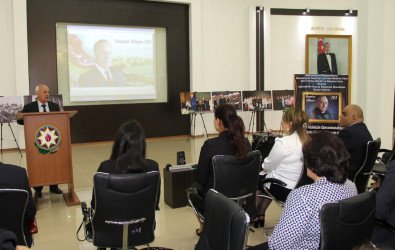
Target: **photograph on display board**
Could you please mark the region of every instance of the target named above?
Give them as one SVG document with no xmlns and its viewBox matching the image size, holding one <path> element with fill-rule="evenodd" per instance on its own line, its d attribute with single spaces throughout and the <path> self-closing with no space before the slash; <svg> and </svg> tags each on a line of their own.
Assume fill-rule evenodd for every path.
<svg viewBox="0 0 395 250">
<path fill-rule="evenodd" d="M 196 100 L 195 93 L 193 92 L 182 92 L 180 93 L 181 109 L 181 114 L 190 114 L 195 112 L 195 106 Z"/>
<path fill-rule="evenodd" d="M 19 96 L 8 96 L 6 97 L 0 97 L 0 123 L 4 123 L 15 122 L 16 120 L 15 114 L 21 112 L 22 108 L 22 98 Z"/>
<path fill-rule="evenodd" d="M 198 112 L 211 112 L 212 110 L 210 103 L 211 105 L 211 93 L 209 92 L 195 92 L 196 101 L 195 102 L 195 111 Z"/>
<path fill-rule="evenodd" d="M 306 74 L 322 74 L 345 75 L 351 75 L 352 41 L 352 35 L 306 35 Z"/>
<path fill-rule="evenodd" d="M 215 91 L 217 92 L 212 92 L 212 99 L 213 109 L 215 110 L 218 105 L 223 104 L 230 104 L 234 106 L 236 110 L 242 110 L 241 91 Z"/>
<path fill-rule="evenodd" d="M 303 92 L 302 100 L 302 109 L 308 114 L 310 122 L 340 122 L 339 115 L 341 114 L 341 110 L 342 96 L 340 92 Z"/>
<path fill-rule="evenodd" d="M 294 90 L 274 90 L 272 91 L 273 101 L 273 109 L 276 110 L 282 110 L 286 108 L 290 108 L 295 106 L 295 101 Z"/>
<path fill-rule="evenodd" d="M 63 106 L 63 98 L 61 94 L 51 94 L 49 97 L 49 101 L 54 103 L 58 104 L 60 111 L 64 111 Z M 23 97 L 24 103 L 25 105 L 35 101 L 37 100 L 37 96 L 35 95 L 28 95 Z"/>
<path fill-rule="evenodd" d="M 272 106 L 273 106 L 272 100 L 271 91 L 242 91 L 243 101 L 243 111 L 255 111 L 272 110 Z"/>
</svg>

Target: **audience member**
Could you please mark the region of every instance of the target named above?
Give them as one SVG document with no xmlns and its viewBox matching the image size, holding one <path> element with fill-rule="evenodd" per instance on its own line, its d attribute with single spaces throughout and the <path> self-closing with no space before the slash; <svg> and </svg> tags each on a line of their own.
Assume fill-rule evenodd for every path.
<svg viewBox="0 0 395 250">
<path fill-rule="evenodd" d="M 0 249 L 3 250 L 15 250 L 17 242 L 17 238 L 15 234 L 13 232 L 4 230 L 5 229 L 0 228 Z"/>
<path fill-rule="evenodd" d="M 356 185 L 347 179 L 347 169 L 349 162 L 349 155 L 341 140 L 334 135 L 328 132 L 321 132 L 311 135 L 309 140 L 304 143 L 302 150 L 305 164 L 307 168 L 307 175 L 314 180 L 313 184 L 303 186 L 292 191 L 289 195 L 279 221 L 275 227 L 273 233 L 269 238 L 268 242 L 253 248 L 254 249 L 319 249 L 320 239 L 320 230 L 319 213 L 320 207 L 324 204 L 348 198 L 357 195 Z"/>
<path fill-rule="evenodd" d="M 270 191 L 276 199 L 285 200 L 288 195 L 295 187 L 302 172 L 303 166 L 302 146 L 309 137 L 306 130 L 308 119 L 307 114 L 302 110 L 298 108 L 291 108 L 284 112 L 282 119 L 282 128 L 285 134 L 284 137 L 275 139 L 275 143 L 269 155 L 265 158 L 262 166 L 263 170 L 260 175 L 260 179 L 269 178 L 273 178 L 278 179 L 286 183 L 285 187 L 274 184 L 268 186 Z M 271 199 L 257 197 L 257 202 L 258 216 L 253 220 L 254 224 L 254 227 L 264 226 L 265 216 L 265 212 L 271 202 Z M 257 194 L 262 193 L 258 189 Z"/>
<path fill-rule="evenodd" d="M 376 198 L 376 212 L 375 217 L 380 220 L 384 221 L 394 227 L 395 227 L 395 170 L 395 159 L 388 164 L 387 170 L 384 181 L 378 190 Z M 380 247 L 388 247 L 395 248 L 395 234 L 382 227 L 375 226 L 373 231 L 372 242 L 376 245 Z"/>
<path fill-rule="evenodd" d="M 50 92 L 48 86 L 47 86 L 43 84 L 40 84 L 36 86 L 35 91 L 36 97 L 37 95 L 37 100 L 28 104 L 25 104 L 23 108 L 22 113 L 41 112 L 45 112 L 60 111 L 58 104 L 57 104 L 53 102 L 49 101 Z M 52 193 L 61 194 L 64 192 L 57 186 L 59 185 L 50 185 L 50 192 Z M 43 186 L 38 186 L 40 187 L 33 187 L 35 191 L 35 197 L 37 198 L 41 198 L 42 196 L 42 192 Z M 23 121 L 18 121 L 19 124 L 23 125 Z"/>
<path fill-rule="evenodd" d="M 362 165 L 366 155 L 366 149 L 368 141 L 372 141 L 373 139 L 367 127 L 364 122 L 363 111 L 359 106 L 355 105 L 349 105 L 344 108 L 340 117 L 340 125 L 345 128 L 339 132 L 338 136 L 343 142 L 351 157 L 349 166 L 348 171 L 348 179 L 353 180 L 357 172 Z"/>
<path fill-rule="evenodd" d="M 13 232 L 4 230 L 5 229 L 0 228 L 0 250 L 26 250 L 31 249 L 25 246 L 17 245 L 17 240 L 16 236 Z"/>
<path fill-rule="evenodd" d="M 29 222 L 35 217 L 36 213 L 36 207 L 34 202 L 32 198 L 32 194 L 26 172 L 24 168 L 9 164 L 4 164 L 0 161 L 0 189 L 22 189 L 27 191 L 29 195 L 25 211 L 24 218 L 24 223 L 23 228 L 26 241 L 27 245 L 31 247 L 33 239 L 32 235 L 30 233 L 29 226 Z"/>
<path fill-rule="evenodd" d="M 144 131 L 139 123 L 135 120 L 130 120 L 122 125 L 115 136 L 111 155 L 109 160 L 103 161 L 96 172 L 113 173 L 137 173 L 153 171 L 159 171 L 158 164 L 155 160 L 146 159 L 146 144 Z M 95 207 L 95 201 L 94 190 L 92 196 L 91 205 L 94 210 Z M 158 205 L 160 196 L 160 184 L 157 196 L 157 209 L 159 209 Z"/>
<path fill-rule="evenodd" d="M 251 151 L 251 146 L 248 140 L 244 137 L 245 127 L 242 119 L 238 116 L 235 107 L 229 104 L 220 104 L 215 110 L 215 116 L 214 123 L 216 131 L 220 133 L 218 137 L 206 140 L 201 149 L 197 169 L 197 183 L 192 184 L 196 187 L 200 194 L 204 197 L 208 190 L 214 186 L 214 176 L 212 162 L 212 158 L 216 155 L 234 155 L 238 158 L 243 158 L 247 156 L 248 151 Z M 192 196 L 192 202 L 199 211 L 204 212 L 204 199 L 200 200 Z M 202 223 L 200 229 L 195 230 L 199 236 L 203 226 Z"/>
</svg>

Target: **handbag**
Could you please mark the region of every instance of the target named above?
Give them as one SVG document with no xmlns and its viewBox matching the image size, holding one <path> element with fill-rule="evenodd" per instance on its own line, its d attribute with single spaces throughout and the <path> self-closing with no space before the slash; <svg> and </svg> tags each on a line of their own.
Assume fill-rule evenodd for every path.
<svg viewBox="0 0 395 250">
<path fill-rule="evenodd" d="M 38 229 L 37 224 L 36 217 L 35 217 L 29 221 L 29 230 L 30 234 L 34 234 L 38 233 Z"/>
</svg>

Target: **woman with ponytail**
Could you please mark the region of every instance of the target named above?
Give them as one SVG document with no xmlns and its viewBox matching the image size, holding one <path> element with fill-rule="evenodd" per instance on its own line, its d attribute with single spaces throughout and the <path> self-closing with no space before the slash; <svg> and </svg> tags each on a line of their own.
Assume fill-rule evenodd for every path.
<svg viewBox="0 0 395 250">
<path fill-rule="evenodd" d="M 212 162 L 212 158 L 216 155 L 234 155 L 239 159 L 246 157 L 248 152 L 251 151 L 251 146 L 248 140 L 244 137 L 245 127 L 242 119 L 238 116 L 235 108 L 229 104 L 220 104 L 215 110 L 214 126 L 219 135 L 218 137 L 206 140 L 201 149 L 197 169 L 197 182 L 192 186 L 196 187 L 200 194 L 204 197 L 208 190 L 214 186 L 214 176 Z M 200 212 L 204 212 L 204 200 L 194 199 L 196 197 L 190 196 L 194 205 Z M 202 229 L 202 224 L 201 228 L 196 231 L 199 236 Z"/>
<path fill-rule="evenodd" d="M 96 172 L 113 173 L 121 174 L 126 173 L 139 173 L 153 171 L 159 171 L 158 162 L 145 158 L 146 150 L 145 134 L 140 124 L 135 120 L 130 120 L 122 125 L 119 129 L 115 137 L 111 155 L 109 160 L 103 161 Z M 95 206 L 95 200 L 93 192 L 91 204 L 93 209 Z M 157 197 L 157 209 L 159 209 L 158 207 L 160 191 L 160 184 Z"/>
<path fill-rule="evenodd" d="M 304 111 L 298 108 L 292 108 L 285 111 L 282 118 L 282 129 L 285 134 L 284 137 L 275 139 L 275 143 L 267 158 L 265 158 L 262 166 L 263 170 L 260 174 L 260 179 L 259 183 L 266 178 L 273 178 L 278 179 L 286 183 L 285 187 L 274 184 L 270 185 L 269 189 L 272 195 L 278 199 L 285 200 L 288 195 L 295 187 L 300 176 L 303 166 L 302 146 L 309 138 L 309 136 L 306 129 L 308 121 L 308 116 Z M 253 220 L 255 228 L 264 226 L 265 212 L 271 202 L 271 199 L 257 197 L 256 203 L 257 201 L 258 216 Z M 256 193 L 261 194 L 260 189 Z"/>
</svg>

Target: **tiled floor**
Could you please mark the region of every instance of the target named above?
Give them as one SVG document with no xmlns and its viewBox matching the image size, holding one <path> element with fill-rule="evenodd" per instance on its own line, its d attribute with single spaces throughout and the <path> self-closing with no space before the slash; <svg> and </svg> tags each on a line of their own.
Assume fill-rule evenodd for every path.
<svg viewBox="0 0 395 250">
<path fill-rule="evenodd" d="M 77 206 L 67 207 L 61 195 L 50 194 L 47 186 L 43 191 L 43 198 L 39 200 L 40 209 L 37 214 L 39 233 L 35 235 L 35 245 L 33 249 L 44 250 L 97 249 L 90 243 L 77 241 L 76 232 L 82 220 L 81 207 Z M 198 224 L 191 208 L 187 207 L 172 209 L 163 202 L 163 179 L 162 181 L 162 191 L 160 203 L 160 211 L 156 212 L 157 227 L 155 231 L 155 240 L 150 246 L 159 246 L 177 249 L 193 249 L 198 240 L 195 231 Z M 93 183 L 92 177 L 101 162 L 109 158 L 112 145 L 111 143 L 72 145 L 72 154 L 75 190 L 80 200 L 90 202 Z M 147 158 L 156 160 L 162 169 L 167 163 L 176 164 L 176 151 L 185 151 L 187 163 L 197 162 L 200 150 L 205 138 L 190 139 L 188 143 L 187 138 L 167 138 L 165 139 L 152 139 L 147 141 Z M 1 162 L 27 167 L 24 152 L 22 160 L 18 151 L 5 151 L 0 157 Z M 279 218 L 281 211 L 273 202 L 267 213 L 266 223 L 267 227 L 274 226 Z M 262 227 L 253 232 L 249 233 L 248 245 L 255 245 L 266 241 Z M 66 185 L 59 185 L 63 190 L 67 190 Z"/>
</svg>

